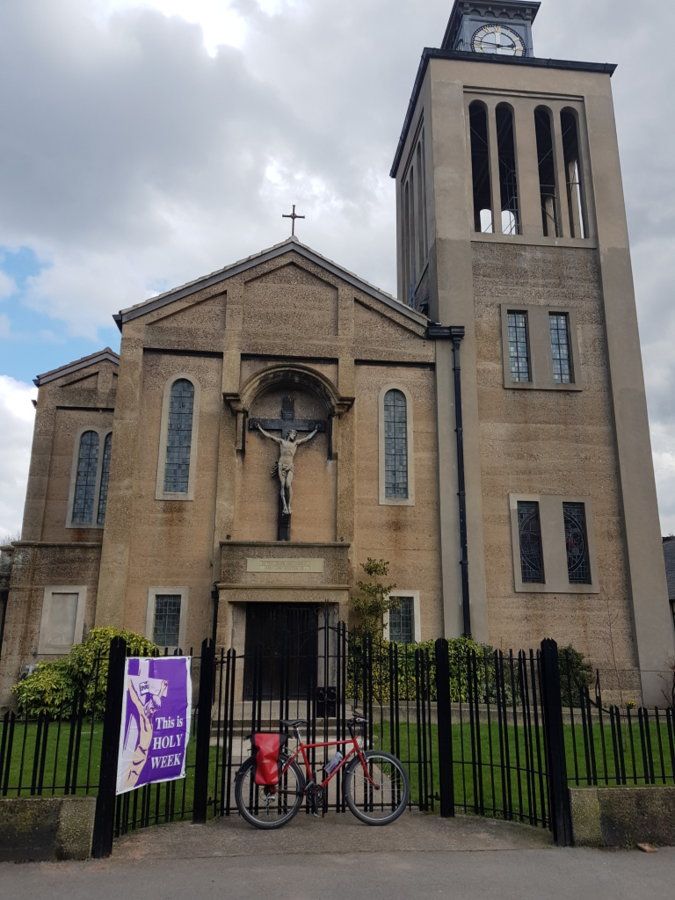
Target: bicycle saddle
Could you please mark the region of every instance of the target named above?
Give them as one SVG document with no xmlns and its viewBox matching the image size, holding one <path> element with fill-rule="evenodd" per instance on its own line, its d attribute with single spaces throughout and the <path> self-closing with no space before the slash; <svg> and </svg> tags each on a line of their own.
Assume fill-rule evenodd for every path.
<svg viewBox="0 0 675 900">
<path fill-rule="evenodd" d="M 297 719 L 295 720 L 279 720 L 281 726 L 289 728 L 296 728 L 300 726 L 307 726 L 308 724 L 307 720 Z"/>
</svg>

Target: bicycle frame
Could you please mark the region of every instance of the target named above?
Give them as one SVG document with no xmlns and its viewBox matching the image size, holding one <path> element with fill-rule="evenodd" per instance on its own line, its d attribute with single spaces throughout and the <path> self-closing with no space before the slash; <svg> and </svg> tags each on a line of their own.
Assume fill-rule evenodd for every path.
<svg viewBox="0 0 675 900">
<path fill-rule="evenodd" d="M 380 790 L 368 771 L 367 761 L 364 754 L 363 748 L 359 745 L 357 736 L 352 733 L 351 737 L 347 739 L 323 742 L 307 743 L 303 741 L 297 729 L 295 735 L 298 745 L 288 758 L 282 769 L 282 774 L 288 770 L 292 762 L 302 757 L 308 784 L 313 782 L 322 788 L 326 787 L 331 781 L 349 762 L 355 755 L 359 757 L 366 778 L 374 788 Z M 343 754 L 343 758 L 327 776 L 323 781 L 318 782 L 310 763 L 308 750 L 332 747 L 345 747 L 351 744 L 351 749 Z"/>
</svg>

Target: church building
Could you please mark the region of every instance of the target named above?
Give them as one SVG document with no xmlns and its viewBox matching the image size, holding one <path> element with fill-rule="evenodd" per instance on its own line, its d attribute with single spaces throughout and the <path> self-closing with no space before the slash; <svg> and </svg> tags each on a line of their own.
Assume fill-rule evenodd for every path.
<svg viewBox="0 0 675 900">
<path fill-rule="evenodd" d="M 545 636 L 573 646 L 604 670 L 626 672 L 646 702 L 657 702 L 675 641 L 666 588 L 611 85 L 612 65 L 538 58 L 531 31 L 540 3 L 529 0 L 456 0 L 440 49 L 424 49 L 390 173 L 396 181 L 398 300 L 292 237 L 275 246 L 118 313 L 121 354 L 106 349 L 39 375 L 36 420 L 21 540 L 3 548 L 0 566 L 0 705 L 10 701 L 10 687 L 27 667 L 65 652 L 95 625 L 115 625 L 146 634 L 162 646 L 188 648 L 213 635 L 218 645 L 243 650 L 253 635 L 307 629 L 326 602 L 336 619 L 349 616 L 349 597 L 368 557 L 387 560 L 399 605 L 385 624 L 389 638 L 408 642 L 466 634 L 504 650 L 536 647 Z"/>
</svg>

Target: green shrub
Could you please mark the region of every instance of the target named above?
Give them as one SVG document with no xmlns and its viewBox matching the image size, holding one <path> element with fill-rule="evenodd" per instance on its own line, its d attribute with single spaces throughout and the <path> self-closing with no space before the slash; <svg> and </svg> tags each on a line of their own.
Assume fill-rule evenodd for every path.
<svg viewBox="0 0 675 900">
<path fill-rule="evenodd" d="M 570 645 L 559 649 L 559 662 L 561 686 L 561 697 L 564 705 L 573 706 L 579 706 L 580 700 L 580 691 L 584 688 L 589 687 L 593 681 L 594 673 L 592 665 L 584 659 L 582 654 Z"/>
<path fill-rule="evenodd" d="M 76 701 L 81 702 L 85 713 L 100 717 L 104 713 L 108 670 L 108 659 L 110 644 L 114 637 L 121 637 L 126 641 L 129 655 L 136 656 L 149 656 L 157 651 L 156 645 L 142 635 L 133 632 L 107 627 L 93 628 L 82 643 L 74 646 L 67 656 L 50 662 L 40 662 L 32 673 L 13 687 L 20 713 L 33 717 L 44 713 L 54 717 L 70 713 Z"/>
</svg>

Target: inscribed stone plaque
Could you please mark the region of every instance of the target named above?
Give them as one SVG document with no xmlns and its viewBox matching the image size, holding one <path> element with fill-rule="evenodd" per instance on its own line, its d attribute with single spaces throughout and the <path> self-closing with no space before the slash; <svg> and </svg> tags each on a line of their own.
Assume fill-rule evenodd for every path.
<svg viewBox="0 0 675 900">
<path fill-rule="evenodd" d="M 256 573 L 286 573 L 290 574 L 311 573 L 323 573 L 324 569 L 324 558 L 247 558 L 247 572 Z"/>
</svg>

